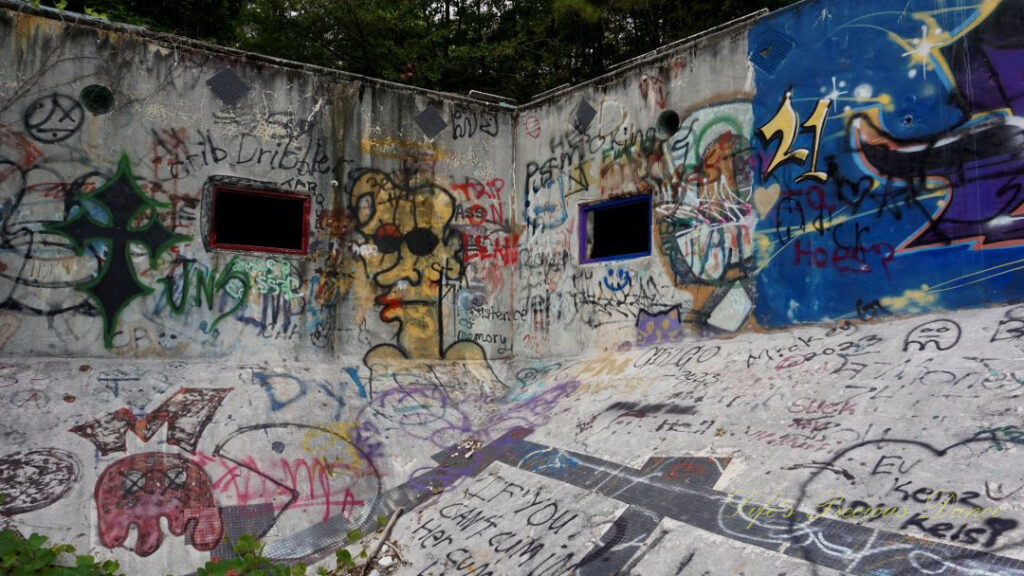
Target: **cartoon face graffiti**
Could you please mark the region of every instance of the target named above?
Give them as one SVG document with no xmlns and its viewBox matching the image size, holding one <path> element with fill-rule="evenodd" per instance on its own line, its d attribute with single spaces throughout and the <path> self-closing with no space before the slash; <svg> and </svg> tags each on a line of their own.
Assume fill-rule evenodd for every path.
<svg viewBox="0 0 1024 576">
<path fill-rule="evenodd" d="M 162 545 L 161 518 L 165 518 L 170 532 L 178 537 L 187 533 L 188 542 L 196 549 L 205 551 L 215 549 L 225 531 L 213 496 L 210 478 L 200 467 L 179 455 L 160 453 L 143 453 L 127 457 L 112 464 L 102 473 L 95 486 L 95 499 L 98 511 L 100 540 L 105 547 L 113 548 L 124 544 L 132 525 L 136 525 L 137 535 L 134 551 L 141 556 L 149 556 Z"/>
<path fill-rule="evenodd" d="M 439 297 L 443 283 L 458 278 L 462 272 L 461 244 L 457 234 L 449 227 L 455 212 L 455 201 L 448 191 L 432 183 L 398 183 L 391 176 L 375 170 L 366 170 L 354 174 L 350 196 L 359 234 L 365 239 L 367 249 L 358 251 L 373 282 L 383 291 L 374 301 L 383 308 L 379 314 L 383 322 L 399 322 L 398 349 L 406 356 L 434 358 L 443 356 L 438 323 Z"/>
<path fill-rule="evenodd" d="M 903 350 L 908 351 L 913 345 L 917 351 L 925 351 L 931 343 L 939 351 L 944 351 L 953 348 L 959 341 L 961 334 L 961 330 L 958 324 L 951 320 L 941 319 L 921 324 L 910 331 L 906 337 Z"/>
<path fill-rule="evenodd" d="M 527 167 L 527 181 L 524 202 L 525 220 L 534 229 L 546 231 L 559 227 L 568 220 L 568 215 L 565 197 L 567 188 L 571 190 L 573 184 L 567 174 L 563 174 L 560 169 L 550 169 L 546 166 L 542 169 L 535 166 Z"/>
</svg>

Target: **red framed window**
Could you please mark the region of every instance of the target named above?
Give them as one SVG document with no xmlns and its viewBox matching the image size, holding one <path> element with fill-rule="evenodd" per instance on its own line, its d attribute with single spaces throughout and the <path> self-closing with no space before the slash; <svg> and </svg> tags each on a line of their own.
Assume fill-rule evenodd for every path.
<svg viewBox="0 0 1024 576">
<path fill-rule="evenodd" d="M 253 189 L 235 185 L 214 185 L 212 189 L 213 196 L 210 232 L 210 247 L 214 249 L 226 249 L 273 253 L 304 254 L 308 252 L 310 197 L 289 192 Z"/>
</svg>

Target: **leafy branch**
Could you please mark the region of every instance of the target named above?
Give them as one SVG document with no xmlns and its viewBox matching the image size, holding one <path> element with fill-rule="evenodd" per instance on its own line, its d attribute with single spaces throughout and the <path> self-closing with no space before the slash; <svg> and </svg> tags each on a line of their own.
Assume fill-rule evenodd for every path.
<svg viewBox="0 0 1024 576">
<path fill-rule="evenodd" d="M 118 561 L 108 560 L 100 563 L 91 555 L 74 555 L 74 565 L 70 566 L 60 562 L 62 556 L 75 554 L 75 547 L 67 544 L 48 546 L 46 536 L 34 533 L 26 539 L 15 530 L 5 529 L 0 532 L 0 573 L 10 576 L 123 576 L 118 572 L 120 568 Z"/>
<path fill-rule="evenodd" d="M 122 576 L 119 563 L 114 560 L 98 561 L 91 555 L 75 555 L 75 547 L 68 544 L 47 545 L 48 537 L 34 533 L 26 539 L 16 530 L 7 529 L 0 531 L 0 574 L 7 576 Z M 308 567 L 302 563 L 291 565 L 279 564 L 264 556 L 264 544 L 251 534 L 241 536 L 234 545 L 235 557 L 211 560 L 197 570 L 197 576 L 303 576 L 307 574 Z M 403 509 L 399 508 L 389 519 L 381 516 L 377 520 L 379 529 L 383 529 L 383 534 L 371 554 L 364 545 L 356 558 L 346 548 L 335 551 L 336 567 L 333 571 L 321 566 L 316 572 L 321 576 L 336 576 L 365 575 L 381 550 Z M 355 544 L 364 539 L 363 533 L 357 529 L 347 532 L 346 539 L 349 545 Z M 69 555 L 75 558 L 72 566 L 61 560 Z M 4 495 L 0 492 L 0 504 Z"/>
</svg>

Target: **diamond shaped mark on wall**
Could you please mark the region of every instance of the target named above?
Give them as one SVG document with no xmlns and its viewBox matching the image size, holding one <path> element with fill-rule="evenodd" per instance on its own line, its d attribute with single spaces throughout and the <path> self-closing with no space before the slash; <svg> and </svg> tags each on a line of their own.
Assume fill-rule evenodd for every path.
<svg viewBox="0 0 1024 576">
<path fill-rule="evenodd" d="M 750 61 L 761 70 L 769 74 L 774 74 L 781 65 L 783 61 L 793 49 L 795 45 L 795 41 L 783 32 L 771 27 L 767 27 L 751 42 Z"/>
<path fill-rule="evenodd" d="M 447 127 L 447 124 L 442 117 L 439 111 L 434 106 L 427 106 L 424 110 L 415 117 L 415 121 L 419 127 L 428 138 L 432 139 Z"/>
<path fill-rule="evenodd" d="M 580 134 L 584 134 L 593 120 L 596 116 L 597 112 L 591 104 L 584 98 L 580 102 L 574 111 L 573 116 L 571 120 L 571 124 Z"/>
<path fill-rule="evenodd" d="M 246 96 L 252 88 L 246 82 L 242 80 L 234 70 L 230 68 L 225 68 L 218 72 L 212 77 L 207 80 L 207 84 L 218 98 L 226 105 L 230 106 Z"/>
</svg>

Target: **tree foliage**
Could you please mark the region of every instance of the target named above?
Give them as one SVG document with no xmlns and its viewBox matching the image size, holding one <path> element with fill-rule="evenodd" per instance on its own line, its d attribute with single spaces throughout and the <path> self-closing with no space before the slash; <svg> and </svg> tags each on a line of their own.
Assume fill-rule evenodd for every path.
<svg viewBox="0 0 1024 576">
<path fill-rule="evenodd" d="M 20 533 L 10 529 L 0 530 L 0 573 L 9 576 L 120 576 L 118 562 L 111 560 L 99 562 L 91 555 L 75 555 L 75 547 L 66 544 L 54 545 L 47 545 L 48 537 L 34 533 L 25 539 Z"/>
<path fill-rule="evenodd" d="M 246 50 L 438 90 L 461 92 L 474 89 L 510 96 L 522 101 L 562 83 L 576 83 L 604 73 L 610 66 L 762 8 L 777 9 L 795 0 L 504 0 L 66 0 L 68 10 L 84 11 L 85 7 L 117 20 L 241 48 Z"/>
<path fill-rule="evenodd" d="M 41 0 L 33 3 L 74 12 L 100 14 L 112 21 L 144 26 L 156 31 L 167 32 L 232 46 L 236 40 L 240 14 L 247 0 Z"/>
</svg>

